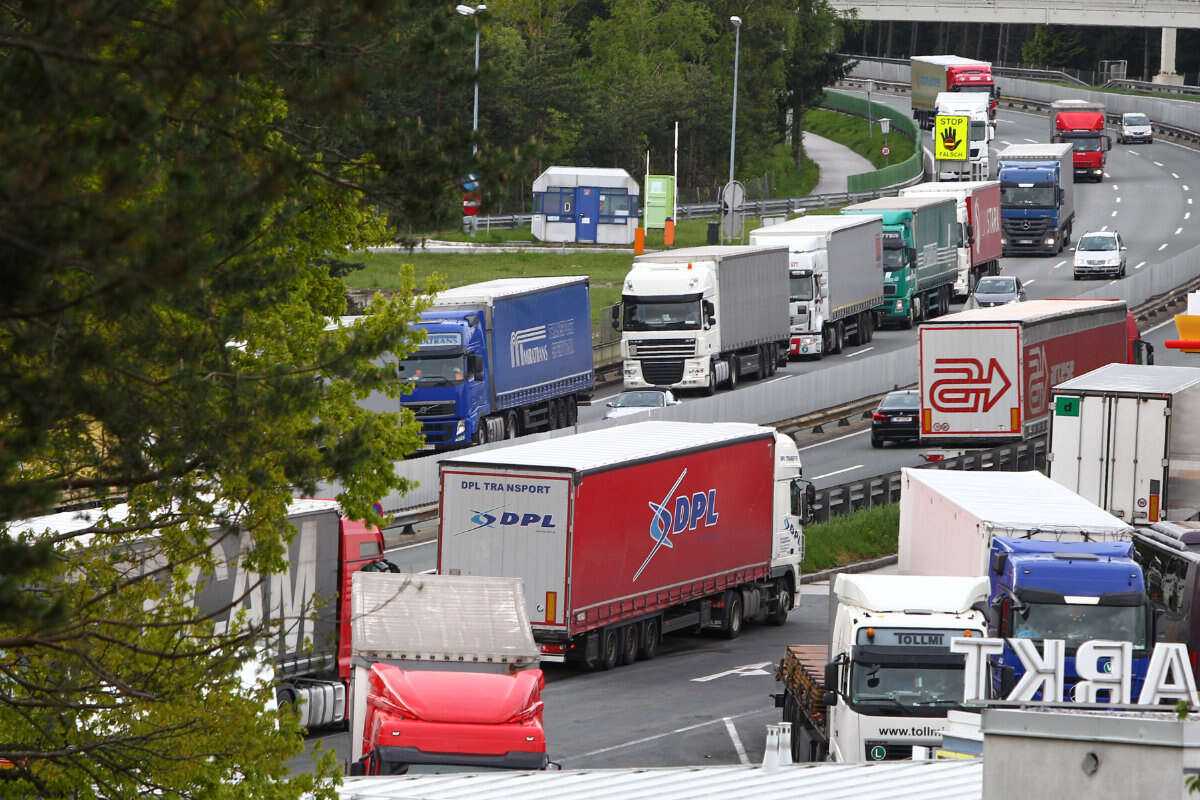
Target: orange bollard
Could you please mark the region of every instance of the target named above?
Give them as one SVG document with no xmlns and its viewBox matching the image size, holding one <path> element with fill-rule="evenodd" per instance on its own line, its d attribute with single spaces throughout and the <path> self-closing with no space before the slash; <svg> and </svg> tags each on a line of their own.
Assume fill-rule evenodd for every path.
<svg viewBox="0 0 1200 800">
<path fill-rule="evenodd" d="M 668 247 L 672 247 L 674 243 L 675 233 L 675 226 L 672 219 L 666 219 L 664 225 L 664 246 Z"/>
<path fill-rule="evenodd" d="M 644 253 L 645 245 L 645 231 L 643 227 L 638 227 L 635 229 L 634 250 L 635 254 L 639 255 Z"/>
</svg>

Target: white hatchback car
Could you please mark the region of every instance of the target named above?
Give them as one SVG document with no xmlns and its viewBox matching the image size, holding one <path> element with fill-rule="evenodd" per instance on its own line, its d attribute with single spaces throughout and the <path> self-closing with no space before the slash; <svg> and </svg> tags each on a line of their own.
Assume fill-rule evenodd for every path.
<svg viewBox="0 0 1200 800">
<path fill-rule="evenodd" d="M 616 399 L 605 404 L 610 410 L 604 414 L 603 419 L 607 420 L 647 413 L 652 410 L 664 408 L 680 404 L 673 394 L 668 388 L 655 387 L 648 389 L 634 389 L 624 390 Z"/>
<path fill-rule="evenodd" d="M 1083 234 L 1080 238 L 1075 249 L 1073 270 L 1075 279 L 1093 276 L 1108 276 L 1125 277 L 1127 265 L 1127 248 L 1119 233 L 1115 231 L 1097 231 Z"/>
</svg>

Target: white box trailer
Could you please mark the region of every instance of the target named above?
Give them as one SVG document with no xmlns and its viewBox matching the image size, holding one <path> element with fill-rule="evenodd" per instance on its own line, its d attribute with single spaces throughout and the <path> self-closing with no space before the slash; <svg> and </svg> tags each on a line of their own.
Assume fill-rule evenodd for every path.
<svg viewBox="0 0 1200 800">
<path fill-rule="evenodd" d="M 1049 477 L 1123 520 L 1148 525 L 1161 520 L 1191 520 L 1200 514 L 1200 368 L 1119 364 L 1110 364 L 1053 387 L 1048 460 Z"/>
<path fill-rule="evenodd" d="M 1131 538 L 1132 527 L 1039 472 L 988 472 L 902 468 L 899 541 L 899 570 L 905 574 L 975 577 L 986 575 L 993 536 L 1000 536 L 1062 541 L 1122 541 Z"/>
</svg>

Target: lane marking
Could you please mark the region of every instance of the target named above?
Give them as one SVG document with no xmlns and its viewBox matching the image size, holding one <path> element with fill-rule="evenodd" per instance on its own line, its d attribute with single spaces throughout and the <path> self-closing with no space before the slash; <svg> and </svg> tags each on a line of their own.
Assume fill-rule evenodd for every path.
<svg viewBox="0 0 1200 800">
<path fill-rule="evenodd" d="M 1142 332 L 1142 335 L 1147 335 L 1155 331 L 1168 325 L 1171 325 L 1175 323 L 1174 317 L 1169 317 L 1169 318 Z"/>
<path fill-rule="evenodd" d="M 1067 264 L 1067 260 L 1064 260 L 1054 265 L 1053 269 L 1058 269 Z"/>
<path fill-rule="evenodd" d="M 1011 146 L 1012 143 L 1008 141 L 1001 141 L 1000 143 L 1006 146 Z"/>
<path fill-rule="evenodd" d="M 1193 202 L 1192 198 L 1188 197 L 1190 198 L 1187 198 L 1187 204 L 1191 205 Z"/>
<path fill-rule="evenodd" d="M 1189 219 L 1190 217 L 1190 210 L 1189 212 L 1185 212 L 1185 214 L 1183 218 L 1185 221 Z"/>
<path fill-rule="evenodd" d="M 1163 167 L 1164 165 L 1163 163 L 1158 161 L 1154 161 L 1153 163 L 1154 165 L 1159 167 Z"/>
<path fill-rule="evenodd" d="M 768 710 L 760 709 L 721 718 L 717 718 L 703 722 L 678 728 L 664 733 L 649 736 L 577 755 L 562 757 L 562 760 L 587 758 L 625 748 L 639 745 L 687 732 L 711 725 L 723 722 L 727 719 L 731 720 L 743 718 L 748 716 L 768 714 L 773 717 L 777 716 L 777 712 L 773 709 Z"/>
<path fill-rule="evenodd" d="M 432 540 L 406 545 L 395 547 L 384 551 L 389 553 L 420 547 L 422 547 L 436 544 L 438 540 L 434 539 Z"/>
<path fill-rule="evenodd" d="M 1183 183 L 1182 188 L 1185 191 L 1189 191 L 1189 189 L 1188 185 L 1184 184 Z"/>
<path fill-rule="evenodd" d="M 763 385 L 768 385 L 777 382 L 790 379 L 797 376 L 794 374 L 790 375 L 783 375 L 776 377 L 764 382 Z"/>
<path fill-rule="evenodd" d="M 1116 217 L 1118 213 L 1116 210 L 1113 210 L 1110 216 L 1112 217 Z"/>
<path fill-rule="evenodd" d="M 1171 174 L 1174 179 L 1179 179 L 1180 177 L 1177 173 L 1173 172 Z"/>
<path fill-rule="evenodd" d="M 744 746 L 730 717 L 724 717 L 723 720 L 727 731 L 732 741 L 739 760 L 739 763 L 744 766 L 751 766 Z"/>
<path fill-rule="evenodd" d="M 1118 191 L 1119 189 L 1119 185 L 1115 184 L 1112 184 L 1112 188 L 1114 191 Z"/>
<path fill-rule="evenodd" d="M 1111 176 L 1109 173 L 1105 172 L 1102 173 L 1104 178 L 1111 178 Z"/>
<path fill-rule="evenodd" d="M 748 675 L 769 675 L 774 673 L 768 672 L 765 668 L 773 662 L 759 662 L 761 663 L 749 664 L 740 666 L 705 676 L 689 679 L 693 682 L 709 682 L 719 678 L 737 675 L 745 676 Z"/>
<path fill-rule="evenodd" d="M 1113 284 L 1117 283 L 1117 280 L 1115 279 L 1111 281 L 1110 281 L 1109 285 L 1113 285 Z"/>
<path fill-rule="evenodd" d="M 1146 262 L 1142 261 L 1143 262 L 1139 262 L 1135 267 L 1135 270 L 1140 269 L 1144 266 Z"/>
<path fill-rule="evenodd" d="M 1024 282 L 1024 285 L 1027 286 L 1031 285 L 1036 282 L 1036 279 L 1031 279 Z"/>
<path fill-rule="evenodd" d="M 840 436 L 832 439 L 798 448 L 798 452 L 800 452 L 844 440 L 851 437 L 868 433 L 870 429 L 865 429 Z"/>
<path fill-rule="evenodd" d="M 1182 227 L 1180 227 L 1176 229 L 1174 235 L 1178 235 L 1181 233 L 1182 229 Z"/>
<path fill-rule="evenodd" d="M 869 346 L 864 349 L 856 351 L 855 352 L 846 354 L 847 358 L 856 356 L 870 351 L 874 349 L 874 346 Z"/>
<path fill-rule="evenodd" d="M 1167 243 L 1163 243 L 1159 246 L 1158 250 L 1161 251 L 1165 249 L 1168 245 Z"/>
<path fill-rule="evenodd" d="M 860 464 L 821 475 L 813 477 L 811 480 L 817 480 L 859 469 L 865 466 Z"/>
<path fill-rule="evenodd" d="M 1121 204 L 1121 197 L 1119 196 L 1115 198 L 1115 203 L 1119 204 L 1120 202 Z"/>
<path fill-rule="evenodd" d="M 1139 155 L 1141 154 L 1136 151 L 1132 150 L 1127 150 L 1128 153 L 1135 156 L 1141 156 Z"/>
<path fill-rule="evenodd" d="M 1038 140 L 1027 138 L 1023 140 L 1028 143 L 1039 143 Z"/>
<path fill-rule="evenodd" d="M 1107 231 L 1108 230 L 1108 226 L 1106 225 L 1101 228 L 1101 232 Z"/>
</svg>

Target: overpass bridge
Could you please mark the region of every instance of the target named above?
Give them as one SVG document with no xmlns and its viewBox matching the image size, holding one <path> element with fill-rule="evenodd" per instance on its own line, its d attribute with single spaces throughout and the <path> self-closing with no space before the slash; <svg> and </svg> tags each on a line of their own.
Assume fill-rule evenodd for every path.
<svg viewBox="0 0 1200 800">
<path fill-rule="evenodd" d="M 1200 0 L 935 0 L 828 0 L 834 9 L 844 12 L 856 9 L 859 19 L 869 21 L 903 21 L 1085 25 L 1121 27 L 1162 27 L 1159 75 L 1154 76 L 1155 82 L 1181 84 L 1183 78 L 1175 73 L 1176 53 L 1176 32 L 1178 28 L 1200 28 Z"/>
</svg>

